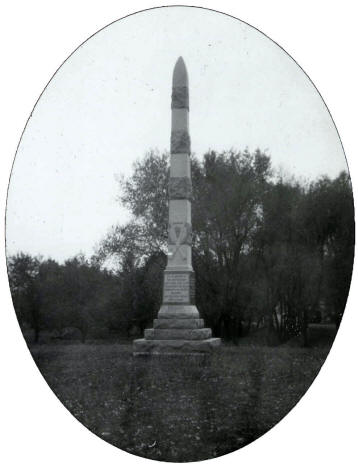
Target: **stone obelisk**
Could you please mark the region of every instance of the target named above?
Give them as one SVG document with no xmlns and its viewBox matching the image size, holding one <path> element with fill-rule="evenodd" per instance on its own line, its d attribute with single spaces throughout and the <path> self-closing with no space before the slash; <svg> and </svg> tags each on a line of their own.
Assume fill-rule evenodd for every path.
<svg viewBox="0 0 358 468">
<path fill-rule="evenodd" d="M 195 279 L 192 264 L 192 249 L 191 202 L 192 188 L 190 158 L 189 113 L 188 75 L 184 61 L 181 56 L 176 63 L 173 74 L 172 103 L 172 118 L 169 193 L 168 259 L 167 266 L 164 272 L 163 297 L 162 305 L 158 314 L 158 319 L 154 320 L 153 329 L 145 329 L 144 339 L 138 339 L 133 342 L 133 351 L 135 355 L 146 354 L 189 354 L 210 352 L 221 343 L 219 338 L 212 338 L 211 328 L 204 328 L 204 321 L 200 317 L 195 302 Z"/>
</svg>

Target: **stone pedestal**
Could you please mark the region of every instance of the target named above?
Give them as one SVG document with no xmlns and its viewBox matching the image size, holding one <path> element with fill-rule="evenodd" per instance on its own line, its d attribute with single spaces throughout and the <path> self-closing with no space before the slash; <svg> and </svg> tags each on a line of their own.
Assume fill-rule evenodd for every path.
<svg viewBox="0 0 358 468">
<path fill-rule="evenodd" d="M 135 355 L 148 354 L 189 354 L 206 353 L 214 351 L 220 344 L 220 338 L 212 338 L 212 333 L 210 328 L 205 328 L 203 319 L 199 318 L 199 313 L 197 309 L 194 305 L 163 305 L 159 311 L 158 318 L 154 320 L 153 328 L 146 329 L 144 335 L 144 339 L 135 340 L 133 344 L 133 351 Z"/>
<path fill-rule="evenodd" d="M 163 298 L 163 303 L 158 314 L 158 318 L 154 320 L 153 327 L 145 330 L 144 339 L 135 340 L 133 344 L 133 351 L 135 355 L 158 354 L 192 354 L 213 352 L 220 344 L 220 338 L 212 338 L 212 333 L 210 328 L 205 328 L 204 321 L 199 315 L 195 302 L 195 290 L 194 271 L 166 270 L 164 273 Z"/>
<path fill-rule="evenodd" d="M 212 332 L 210 328 L 205 328 L 203 319 L 199 317 L 199 313 L 194 303 L 194 272 L 172 271 L 165 271 L 164 276 L 163 299 L 163 304 L 158 313 L 158 318 L 154 320 L 153 327 L 145 330 L 144 338 L 133 341 L 133 349 L 134 355 L 161 354 L 191 354 L 206 353 L 214 351 L 220 344 L 220 338 L 212 338 Z"/>
</svg>

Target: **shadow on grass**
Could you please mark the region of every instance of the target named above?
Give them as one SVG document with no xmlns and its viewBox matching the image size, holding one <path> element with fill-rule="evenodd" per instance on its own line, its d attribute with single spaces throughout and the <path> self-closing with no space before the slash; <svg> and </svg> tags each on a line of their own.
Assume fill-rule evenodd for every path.
<svg viewBox="0 0 358 468">
<path fill-rule="evenodd" d="M 126 450 L 134 454 L 157 460 L 176 462 L 186 462 L 197 461 L 224 455 L 245 446 L 266 432 L 266 428 L 262 429 L 258 418 L 257 409 L 260 403 L 261 385 L 261 375 L 256 373 L 239 373 L 235 376 L 231 375 L 230 380 L 234 379 L 238 385 L 245 389 L 240 395 L 232 391 L 232 386 L 227 387 L 228 375 L 222 375 L 222 355 L 204 356 L 161 356 L 133 358 L 132 365 L 130 395 L 130 404 L 128 405 L 124 425 L 128 437 Z"/>
<path fill-rule="evenodd" d="M 73 345 L 42 345 L 32 348 L 33 357 L 49 385 L 69 411 L 89 429 L 103 439 L 125 451 L 151 459 L 176 462 L 197 461 L 217 457 L 241 448 L 262 435 L 284 417 L 303 395 L 316 376 L 329 349 L 273 348 L 262 346 L 221 347 L 220 351 L 211 356 L 162 356 L 133 358 L 130 345 L 106 344 Z"/>
</svg>

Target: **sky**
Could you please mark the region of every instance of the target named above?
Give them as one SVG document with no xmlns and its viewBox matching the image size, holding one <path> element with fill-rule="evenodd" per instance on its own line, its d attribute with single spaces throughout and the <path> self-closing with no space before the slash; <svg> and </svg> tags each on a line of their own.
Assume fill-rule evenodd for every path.
<svg viewBox="0 0 358 468">
<path fill-rule="evenodd" d="M 149 149 L 169 150 L 171 84 L 173 68 L 178 57 L 183 56 L 188 70 L 190 101 L 190 130 L 193 152 L 200 157 L 209 149 L 266 150 L 271 157 L 274 167 L 303 179 L 313 179 L 323 174 L 334 177 L 347 167 L 342 147 L 335 126 L 321 97 L 307 76 L 289 55 L 260 32 L 238 20 L 209 10 L 177 7 L 157 9 L 139 13 L 116 22 L 97 33 L 82 45 L 66 60 L 44 91 L 29 120 L 18 149 L 9 186 L 6 230 L 8 255 L 21 251 L 62 261 L 80 252 L 90 256 L 95 246 L 113 225 L 126 222 L 131 216 L 117 200 L 119 189 L 115 174 L 131 175 L 133 161 L 142 158 Z"/>
</svg>

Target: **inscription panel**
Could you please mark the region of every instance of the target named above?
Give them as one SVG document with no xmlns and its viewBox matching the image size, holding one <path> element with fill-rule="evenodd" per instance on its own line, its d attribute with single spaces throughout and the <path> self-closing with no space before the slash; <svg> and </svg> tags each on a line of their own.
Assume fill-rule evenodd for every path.
<svg viewBox="0 0 358 468">
<path fill-rule="evenodd" d="M 188 304 L 190 301 L 190 273 L 164 273 L 164 280 L 163 303 L 184 303 Z"/>
</svg>

